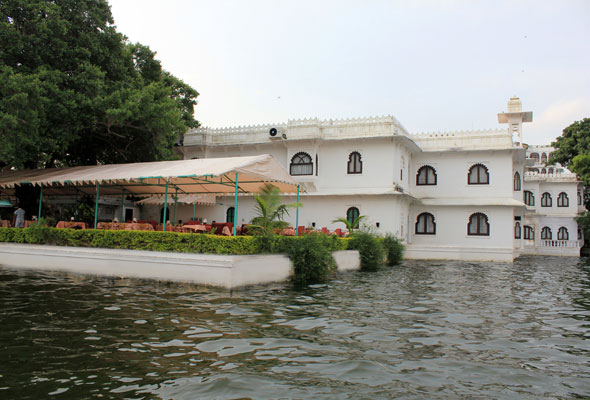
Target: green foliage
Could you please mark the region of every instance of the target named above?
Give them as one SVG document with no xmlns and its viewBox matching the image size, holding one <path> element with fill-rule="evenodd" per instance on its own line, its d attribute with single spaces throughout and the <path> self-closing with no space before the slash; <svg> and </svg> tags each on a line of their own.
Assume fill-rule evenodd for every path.
<svg viewBox="0 0 590 400">
<path fill-rule="evenodd" d="M 350 236 L 348 244 L 348 249 L 354 250 L 358 250 L 360 254 L 361 264 L 361 270 L 374 271 L 384 262 L 385 253 L 379 239 L 373 235 L 365 232 L 357 232 Z"/>
<path fill-rule="evenodd" d="M 297 203 L 281 204 L 281 194 L 279 190 L 276 186 L 267 183 L 262 189 L 260 193 L 254 195 L 255 203 L 255 212 L 257 216 L 253 218 L 251 222 L 254 226 L 249 226 L 247 229 L 257 235 L 270 235 L 276 229 L 285 229 L 289 224 L 282 219 L 289 214 L 289 209 L 292 208 L 302 207 L 301 203 Z"/>
<path fill-rule="evenodd" d="M 331 252 L 324 244 L 319 235 L 309 235 L 296 240 L 292 241 L 288 247 L 287 253 L 294 265 L 294 273 L 293 282 L 298 285 L 325 282 L 329 276 L 336 270 L 336 265 Z"/>
<path fill-rule="evenodd" d="M 563 130 L 562 135 L 553 142 L 552 145 L 556 150 L 550 154 L 550 163 L 559 163 L 567 167 L 570 167 L 575 157 L 584 154 L 590 154 L 590 118 L 584 118 L 583 120 L 574 122 Z M 572 168 L 571 168 L 570 169 L 574 172 L 579 173 Z"/>
<path fill-rule="evenodd" d="M 0 2 L 0 43 L 0 144 L 0 164 L 15 167 L 43 167 L 160 160 L 174 158 L 173 146 L 188 128 L 199 126 L 192 115 L 198 94 L 193 88 L 163 70 L 153 51 L 144 45 L 128 43 L 123 35 L 117 33 L 107 0 L 7 0 Z"/>
<path fill-rule="evenodd" d="M 363 215 L 358 215 L 352 222 L 350 221 L 346 218 L 340 217 L 332 221 L 332 223 L 337 223 L 339 222 L 344 223 L 349 233 L 353 233 L 354 229 L 358 229 L 360 223 L 360 221 L 367 217 Z"/>
<path fill-rule="evenodd" d="M 404 247 L 402 243 L 395 237 L 391 235 L 387 235 L 382 239 L 381 243 L 385 253 L 386 257 L 387 265 L 393 266 L 399 264 L 403 257 Z"/>
</svg>

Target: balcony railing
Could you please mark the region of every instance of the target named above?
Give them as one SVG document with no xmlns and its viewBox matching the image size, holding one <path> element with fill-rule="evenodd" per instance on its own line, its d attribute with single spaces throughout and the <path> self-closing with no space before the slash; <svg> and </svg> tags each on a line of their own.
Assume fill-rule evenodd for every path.
<svg viewBox="0 0 590 400">
<path fill-rule="evenodd" d="M 583 244 L 582 241 L 578 240 L 542 240 L 540 241 L 540 245 L 541 247 L 564 248 L 581 248 Z"/>
</svg>

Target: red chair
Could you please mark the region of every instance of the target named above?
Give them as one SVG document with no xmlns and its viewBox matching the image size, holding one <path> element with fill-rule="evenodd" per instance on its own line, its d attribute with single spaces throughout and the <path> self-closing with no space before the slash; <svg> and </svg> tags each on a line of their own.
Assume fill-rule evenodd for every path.
<svg viewBox="0 0 590 400">
<path fill-rule="evenodd" d="M 301 236 L 305 234 L 305 226 L 298 226 L 298 235 Z"/>
<path fill-rule="evenodd" d="M 324 234 L 328 234 L 329 232 L 327 228 L 328 227 L 322 227 L 321 229 L 321 233 Z"/>
</svg>

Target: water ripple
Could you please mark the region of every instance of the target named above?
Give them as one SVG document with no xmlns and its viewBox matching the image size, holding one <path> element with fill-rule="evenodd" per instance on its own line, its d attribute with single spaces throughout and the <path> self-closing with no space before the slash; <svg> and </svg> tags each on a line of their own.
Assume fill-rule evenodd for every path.
<svg viewBox="0 0 590 400">
<path fill-rule="evenodd" d="M 111 279 L 0 268 L 0 397 L 8 399 L 34 399 L 51 396 L 64 399 L 103 397 L 182 399 L 207 398 L 319 398 L 403 398 L 481 398 L 575 398 L 590 397 L 590 265 L 585 260 L 527 257 L 512 264 L 452 262 L 409 262 L 373 273 L 347 273 L 329 283 L 296 290 L 285 283 L 230 292 L 184 284 L 124 279 Z"/>
</svg>

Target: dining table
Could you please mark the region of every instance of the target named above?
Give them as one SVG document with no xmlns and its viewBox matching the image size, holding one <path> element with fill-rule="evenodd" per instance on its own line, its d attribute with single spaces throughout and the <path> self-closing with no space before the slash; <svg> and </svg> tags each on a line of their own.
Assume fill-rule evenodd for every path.
<svg viewBox="0 0 590 400">
<path fill-rule="evenodd" d="M 56 226 L 56 228 L 65 229 L 63 228 L 70 229 L 87 229 L 87 225 L 85 222 L 73 221 L 59 221 Z"/>
<path fill-rule="evenodd" d="M 197 233 L 202 233 L 207 231 L 207 227 L 205 225 L 201 225 L 195 224 L 193 225 L 186 225 L 182 226 L 182 231 L 188 233 L 192 233 L 190 232 Z"/>
<path fill-rule="evenodd" d="M 125 230 L 131 230 L 150 231 L 154 231 L 154 229 L 152 225 L 148 223 L 126 223 Z"/>
</svg>

